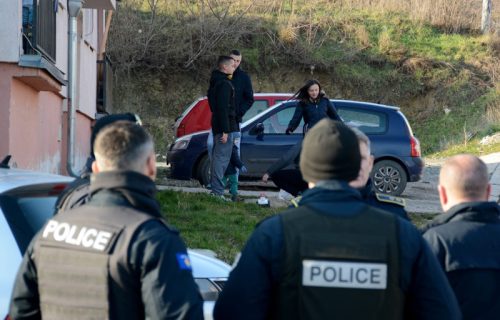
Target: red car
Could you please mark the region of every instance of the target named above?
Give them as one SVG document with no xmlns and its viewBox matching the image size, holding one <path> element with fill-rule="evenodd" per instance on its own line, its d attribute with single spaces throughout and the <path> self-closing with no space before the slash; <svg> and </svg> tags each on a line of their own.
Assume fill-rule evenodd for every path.
<svg viewBox="0 0 500 320">
<path fill-rule="evenodd" d="M 189 134 L 205 130 L 209 130 L 211 127 L 211 113 L 206 95 L 198 99 L 186 107 L 185 111 L 177 118 L 174 127 L 176 138 Z M 254 102 L 251 108 L 245 113 L 242 123 L 251 118 L 271 106 L 283 101 L 287 100 L 294 95 L 290 93 L 256 93 L 254 96 Z"/>
</svg>

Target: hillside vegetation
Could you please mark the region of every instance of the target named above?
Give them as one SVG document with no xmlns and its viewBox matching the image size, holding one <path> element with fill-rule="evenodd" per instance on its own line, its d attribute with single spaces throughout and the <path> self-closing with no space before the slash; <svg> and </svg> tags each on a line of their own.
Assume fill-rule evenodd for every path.
<svg viewBox="0 0 500 320">
<path fill-rule="evenodd" d="M 175 119 L 189 102 L 206 93 L 209 76 L 217 56 L 236 48 L 243 52 L 243 66 L 252 77 L 255 92 L 294 92 L 309 78 L 319 79 L 329 97 L 377 102 L 401 107 L 421 142 L 424 154 L 431 154 L 458 144 L 464 144 L 500 130 L 500 38 L 495 28 L 500 29 L 500 0 L 493 0 L 493 29 L 485 35 L 479 33 L 481 0 L 255 0 L 227 1 L 223 0 L 122 0 L 113 18 L 108 52 L 115 68 L 114 112 L 130 111 L 139 113 L 157 141 L 159 152 L 163 154 L 167 146 L 173 139 L 172 127 Z"/>
</svg>

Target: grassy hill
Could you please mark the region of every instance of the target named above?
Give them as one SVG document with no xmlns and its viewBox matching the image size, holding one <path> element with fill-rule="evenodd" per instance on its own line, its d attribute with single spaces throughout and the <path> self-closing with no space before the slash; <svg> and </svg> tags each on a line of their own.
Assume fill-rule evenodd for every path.
<svg viewBox="0 0 500 320">
<path fill-rule="evenodd" d="M 400 107 L 408 118 L 427 155 L 458 145 L 473 144 L 480 138 L 500 130 L 500 38 L 493 33 L 479 34 L 481 0 L 426 0 L 414 1 L 374 0 L 329 1 L 321 0 L 265 0 L 216 1 L 166 0 L 122 0 L 113 19 L 108 52 L 115 68 L 114 112 L 130 111 L 139 113 L 157 141 L 159 151 L 163 154 L 173 137 L 172 128 L 175 119 L 187 104 L 206 92 L 209 76 L 217 56 L 236 48 L 243 52 L 243 66 L 252 77 L 255 92 L 295 92 L 307 79 L 318 78 L 329 97 L 379 102 Z M 500 11 L 494 11 L 493 21 L 500 25 Z M 489 151 L 500 151 L 500 145 L 492 146 Z M 495 9 L 500 10 L 500 0 L 493 3 Z M 474 152 L 483 151 L 479 146 Z"/>
</svg>

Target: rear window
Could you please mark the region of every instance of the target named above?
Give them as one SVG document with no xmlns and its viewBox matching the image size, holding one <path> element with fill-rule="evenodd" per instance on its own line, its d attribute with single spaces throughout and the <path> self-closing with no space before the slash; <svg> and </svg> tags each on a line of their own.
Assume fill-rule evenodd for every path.
<svg viewBox="0 0 500 320">
<path fill-rule="evenodd" d="M 357 128 L 366 134 L 381 134 L 387 132 L 387 118 L 384 112 L 371 111 L 362 109 L 341 107 L 336 106 L 338 114 L 342 118 L 343 122 L 350 126 Z"/>
</svg>

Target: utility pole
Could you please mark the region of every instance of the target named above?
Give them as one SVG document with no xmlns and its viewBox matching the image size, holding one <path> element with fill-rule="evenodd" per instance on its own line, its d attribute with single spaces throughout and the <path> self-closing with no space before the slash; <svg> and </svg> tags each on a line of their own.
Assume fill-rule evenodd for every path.
<svg viewBox="0 0 500 320">
<path fill-rule="evenodd" d="M 491 25 L 491 18 L 492 4 L 492 0 L 483 0 L 481 26 L 481 31 L 482 33 L 486 33 L 490 31 Z"/>
</svg>

